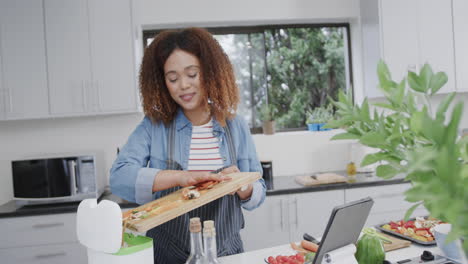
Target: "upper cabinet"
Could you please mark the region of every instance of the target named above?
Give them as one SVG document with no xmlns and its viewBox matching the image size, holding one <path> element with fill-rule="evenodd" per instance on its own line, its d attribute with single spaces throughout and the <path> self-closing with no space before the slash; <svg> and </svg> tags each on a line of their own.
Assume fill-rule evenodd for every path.
<svg viewBox="0 0 468 264">
<path fill-rule="evenodd" d="M 134 62 L 132 24 L 131 9 L 131 3 L 127 0 L 95 0 L 89 2 L 90 34 L 92 42 L 91 48 L 93 71 L 93 82 L 92 84 L 98 99 L 98 110 L 106 112 L 123 111 L 135 111 L 137 107 L 136 76 Z"/>
<path fill-rule="evenodd" d="M 452 1 L 448 0 L 383 0 L 378 1 L 362 0 L 361 6 L 363 37 L 363 58 L 366 70 L 364 74 L 366 97 L 381 97 L 382 93 L 378 90 L 377 85 L 376 71 L 378 61 L 381 57 L 387 64 L 394 80 L 399 81 L 406 77 L 408 71 L 418 72 L 426 62 L 430 64 L 434 71 L 444 71 L 448 76 L 448 82 L 438 93 L 446 93 L 456 91 L 455 78 L 454 39 L 452 17 Z M 378 46 L 378 56 L 369 53 L 369 49 L 365 48 L 370 45 Z M 378 13 L 378 19 L 371 20 L 367 17 Z M 374 28 L 373 32 L 369 34 L 369 28 Z M 377 24 L 379 29 L 374 29 Z M 374 69 L 370 73 L 368 69 Z"/>
<path fill-rule="evenodd" d="M 93 94 L 91 83 L 92 82 L 90 45 L 87 1 L 79 0 L 45 0 L 45 22 L 47 45 L 48 71 L 51 111 L 52 115 L 57 114 L 61 115 L 91 112 L 91 94 Z"/>
<path fill-rule="evenodd" d="M 455 58 L 457 87 L 457 91 L 468 92 L 468 29 L 466 28 L 468 24 L 468 16 L 466 15 L 468 12 L 468 1 L 464 0 L 453 0 L 453 22 L 454 28 L 455 50 Z"/>
<path fill-rule="evenodd" d="M 1 83 L 0 86 L 0 118 L 7 119 L 35 118 L 44 117 L 49 114 L 48 92 L 47 81 L 46 66 L 43 6 L 41 1 L 31 0 L 26 0 L 22 1 L 0 1 L 0 56 L 2 64 L 0 76 Z"/>
<path fill-rule="evenodd" d="M 58 117 L 136 112 L 138 108 L 136 70 L 134 56 L 132 25 L 132 13 L 130 0 L 46 0 L 42 1 L 30 0 L 21 1 L 7 0 L 0 3 L 0 28 L 2 71 L 0 77 L 0 119 L 22 119 L 48 117 Z"/>
</svg>

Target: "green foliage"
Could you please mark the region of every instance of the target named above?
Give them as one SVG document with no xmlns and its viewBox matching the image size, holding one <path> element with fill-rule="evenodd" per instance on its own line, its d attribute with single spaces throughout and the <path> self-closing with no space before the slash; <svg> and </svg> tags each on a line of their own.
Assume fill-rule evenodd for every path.
<svg viewBox="0 0 468 264">
<path fill-rule="evenodd" d="M 326 107 L 317 107 L 312 110 L 313 111 L 308 111 L 307 116 L 307 122 L 308 124 L 317 123 L 326 123 L 334 118 L 333 111 L 333 106 L 334 105 L 330 104 Z"/>
<path fill-rule="evenodd" d="M 318 107 L 327 105 L 328 97 L 337 98 L 338 90 L 344 90 L 346 86 L 344 48 L 344 28 L 327 27 L 329 28 L 294 28 L 265 30 L 265 34 L 253 36 L 251 42 L 256 43 L 264 38 L 266 49 L 264 53 L 266 55 L 268 88 L 268 102 L 278 109 L 276 121 L 278 128 L 292 128 L 303 127 L 306 122 L 307 117 L 306 113 Z M 264 72 L 259 68 L 253 68 L 254 76 L 263 76 Z M 257 111 L 260 111 L 260 106 L 257 106 Z"/>
<path fill-rule="evenodd" d="M 271 121 L 275 120 L 278 111 L 277 109 L 274 105 L 270 104 L 264 103 L 260 109 L 260 119 L 263 121 Z"/>
<path fill-rule="evenodd" d="M 407 218 L 419 204 L 423 204 L 429 211 L 432 216 L 448 222 L 452 224 L 452 231 L 449 238 L 468 237 L 468 138 L 458 138 L 458 130 L 463 108 L 463 102 L 451 107 L 455 94 L 448 94 L 439 105 L 435 113 L 432 113 L 430 99 L 447 81 L 447 75 L 442 72 L 434 73 L 429 65 L 425 65 L 418 74 L 414 72 L 409 72 L 407 78 L 398 83 L 392 80 L 388 67 L 381 61 L 378 66 L 379 87 L 383 91 L 386 101 L 382 103 L 374 104 L 375 110 L 371 113 L 367 99 L 360 105 L 354 105 L 350 97 L 341 92 L 337 100 L 333 102 L 336 108 L 337 120 L 329 123 L 329 127 L 344 128 L 347 132 L 335 136 L 333 139 L 353 138 L 368 146 L 380 149 L 378 153 L 369 154 L 363 159 L 362 166 L 380 162 L 376 172 L 377 176 L 387 179 L 399 174 L 406 175 L 406 179 L 412 181 L 412 188 L 405 193 L 407 201 L 417 203 L 407 211 Z M 414 102 L 416 95 L 426 99 L 424 104 L 419 105 Z M 452 109 L 449 115 L 447 109 Z M 468 249 L 467 242 L 464 247 Z"/>
</svg>

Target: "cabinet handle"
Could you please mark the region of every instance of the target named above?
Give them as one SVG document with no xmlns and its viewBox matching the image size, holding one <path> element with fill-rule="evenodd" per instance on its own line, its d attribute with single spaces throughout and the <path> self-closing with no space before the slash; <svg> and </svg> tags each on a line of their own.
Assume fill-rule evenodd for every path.
<svg viewBox="0 0 468 264">
<path fill-rule="evenodd" d="M 33 225 L 33 228 L 37 229 L 48 228 L 56 227 L 60 226 L 64 226 L 64 223 L 62 222 L 60 223 L 53 223 L 41 224 L 37 224 Z"/>
<path fill-rule="evenodd" d="M 96 89 L 97 99 L 97 103 L 98 111 L 102 112 L 101 105 L 100 89 L 99 81 L 97 79 L 95 82 Z"/>
<path fill-rule="evenodd" d="M 12 105 L 12 99 L 11 94 L 9 89 L 7 89 L 9 88 L 5 89 L 5 94 L 6 100 L 5 100 L 7 104 L 8 104 L 6 108 L 8 113 L 12 113 L 13 112 Z"/>
<path fill-rule="evenodd" d="M 82 80 L 82 95 L 83 109 L 86 113 L 87 110 L 87 97 L 86 84 L 84 80 Z"/>
<path fill-rule="evenodd" d="M 295 205 L 295 209 L 296 223 L 296 227 L 298 230 L 299 225 L 298 210 L 298 201 L 296 196 L 294 200 Z"/>
<path fill-rule="evenodd" d="M 59 252 L 55 253 L 46 254 L 36 255 L 35 258 L 37 259 L 46 259 L 53 258 L 57 257 L 66 256 L 66 252 Z"/>
<path fill-rule="evenodd" d="M 280 199 L 280 219 L 281 231 L 285 230 L 284 229 L 283 216 L 283 201 L 284 200 Z"/>
</svg>

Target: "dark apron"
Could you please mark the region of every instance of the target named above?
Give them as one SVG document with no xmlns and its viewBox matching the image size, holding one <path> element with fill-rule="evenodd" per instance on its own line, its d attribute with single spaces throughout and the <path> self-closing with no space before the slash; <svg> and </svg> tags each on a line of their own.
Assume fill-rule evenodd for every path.
<svg viewBox="0 0 468 264">
<path fill-rule="evenodd" d="M 155 264 L 160 264 L 185 263 L 190 253 L 190 244 L 189 219 L 193 217 L 200 217 L 200 221 L 210 220 L 214 220 L 217 237 L 217 252 L 218 256 L 223 256 L 235 254 L 244 252 L 239 230 L 244 227 L 244 220 L 242 212 L 240 198 L 236 195 L 227 195 L 189 212 L 152 229 L 147 232 L 147 236 L 152 237 L 154 241 L 154 256 Z M 182 170 L 182 166 L 174 160 L 175 129 L 173 121 L 168 128 L 168 138 L 167 170 Z M 231 160 L 231 164 L 236 165 L 236 153 L 228 124 L 225 129 L 230 156 Z M 182 187 L 174 187 L 161 191 L 161 196 L 167 195 L 181 188 Z"/>
</svg>

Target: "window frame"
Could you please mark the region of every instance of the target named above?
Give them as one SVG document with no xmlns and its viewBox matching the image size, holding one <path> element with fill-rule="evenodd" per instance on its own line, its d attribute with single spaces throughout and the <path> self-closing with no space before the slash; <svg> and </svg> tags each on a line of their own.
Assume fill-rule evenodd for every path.
<svg viewBox="0 0 468 264">
<path fill-rule="evenodd" d="M 353 102 L 354 100 L 354 84 L 353 67 L 352 59 L 353 61 L 351 42 L 351 32 L 350 23 L 344 22 L 340 22 L 338 23 L 311 23 L 289 24 L 269 24 L 261 25 L 239 26 L 204 26 L 202 27 L 214 35 L 239 34 L 260 33 L 264 34 L 265 30 L 293 28 L 308 28 L 337 27 L 344 27 L 346 30 L 347 54 L 348 55 L 346 59 L 347 63 L 349 82 L 346 93 L 351 93 Z M 143 30 L 142 36 L 143 38 L 143 51 L 147 47 L 148 39 L 153 37 L 160 32 L 169 29 L 178 29 L 187 28 L 187 26 L 183 26 L 181 27 L 176 27 L 156 29 L 149 29 Z M 303 131 L 308 129 L 305 125 L 304 126 L 295 128 L 285 128 L 277 130 L 277 132 L 282 132 Z M 252 134 L 261 134 L 262 131 L 261 127 L 253 127 L 250 129 Z M 266 48 L 264 56 L 266 73 L 267 75 L 269 70 L 266 61 Z M 257 114 L 255 108 L 252 111 L 252 118 Z M 268 82 L 266 94 L 268 95 Z"/>
</svg>

